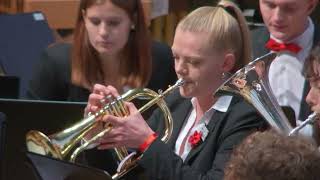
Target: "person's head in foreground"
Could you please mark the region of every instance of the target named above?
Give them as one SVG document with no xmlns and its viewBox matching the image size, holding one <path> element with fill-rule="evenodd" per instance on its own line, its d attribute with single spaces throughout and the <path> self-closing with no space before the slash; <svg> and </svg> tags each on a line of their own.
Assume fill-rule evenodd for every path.
<svg viewBox="0 0 320 180">
<path fill-rule="evenodd" d="M 273 130 L 255 133 L 249 136 L 235 149 L 225 170 L 225 180 L 316 180 L 320 178 L 320 154 L 314 143 L 301 137 L 295 136 L 288 136 L 278 133 Z"/>
</svg>

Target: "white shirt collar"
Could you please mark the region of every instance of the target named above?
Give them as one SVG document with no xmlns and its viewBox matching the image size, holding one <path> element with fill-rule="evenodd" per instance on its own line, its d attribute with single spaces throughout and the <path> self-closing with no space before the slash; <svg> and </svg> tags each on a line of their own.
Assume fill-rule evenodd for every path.
<svg viewBox="0 0 320 180">
<path fill-rule="evenodd" d="M 312 49 L 314 36 L 314 28 L 315 30 L 314 24 L 310 17 L 308 17 L 308 26 L 302 34 L 301 34 L 297 37 L 285 43 L 295 43 L 299 45 L 302 49 L 298 54 L 294 55 L 300 61 L 301 65 L 305 63 L 304 62 L 310 51 Z M 270 37 L 276 41 L 278 42 L 282 42 L 282 41 L 277 39 L 272 35 L 270 33 Z M 281 52 L 280 54 L 282 54 Z"/>
<path fill-rule="evenodd" d="M 223 95 L 219 97 L 216 102 L 212 105 L 208 111 L 211 111 L 212 109 L 222 112 L 226 112 L 228 109 L 231 103 L 232 99 L 233 96 L 229 95 Z M 195 100 L 194 96 L 191 100 L 192 105 L 195 110 Z"/>
<path fill-rule="evenodd" d="M 295 43 L 297 44 L 304 49 L 310 45 L 311 43 L 312 45 L 314 34 L 314 24 L 310 17 L 308 17 L 308 26 L 302 34 L 301 34 L 297 37 L 285 43 Z M 271 34 L 270 33 L 270 37 L 276 41 L 278 42 L 282 42 L 282 41 L 276 38 Z"/>
<path fill-rule="evenodd" d="M 213 106 L 212 108 L 213 108 L 218 111 L 225 112 L 227 111 L 230 105 L 232 100 L 232 96 L 228 95 L 223 95 L 222 97 L 221 95 Z"/>
<path fill-rule="evenodd" d="M 228 95 L 224 95 L 219 97 L 216 102 L 212 105 L 210 109 L 205 112 L 203 116 L 197 124 L 194 124 L 196 119 L 195 102 L 195 98 L 190 99 L 193 106 L 193 108 L 190 114 L 184 124 L 180 132 L 176 142 L 175 148 L 175 152 L 178 156 L 179 155 L 180 149 L 184 148 L 184 152 L 180 155 L 183 160 L 185 160 L 191 149 L 191 147 L 189 143 L 184 143 L 186 144 L 182 147 L 182 143 L 184 139 L 189 137 L 194 131 L 198 130 L 202 132 L 203 132 L 203 141 L 208 134 L 208 130 L 206 126 L 211 118 L 216 109 L 216 111 L 226 112 L 231 104 L 232 96 Z"/>
<path fill-rule="evenodd" d="M 311 18 L 308 18 L 308 26 L 302 34 L 301 34 L 287 43 L 293 42 L 298 44 L 302 49 L 298 54 L 294 54 L 286 51 L 280 53 L 271 64 L 268 75 L 270 84 L 272 91 L 276 98 L 278 102 L 281 106 L 289 106 L 293 108 L 295 112 L 296 117 L 299 117 L 299 114 L 301 105 L 301 101 L 303 98 L 303 92 L 305 81 L 305 79 L 301 72 L 303 69 L 303 65 L 312 48 L 315 28 Z"/>
</svg>

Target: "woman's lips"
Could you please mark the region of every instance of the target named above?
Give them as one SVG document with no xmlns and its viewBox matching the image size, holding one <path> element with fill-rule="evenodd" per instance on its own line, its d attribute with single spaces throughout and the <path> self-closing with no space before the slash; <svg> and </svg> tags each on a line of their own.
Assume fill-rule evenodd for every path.
<svg viewBox="0 0 320 180">
<path fill-rule="evenodd" d="M 113 46 L 113 43 L 111 42 L 98 42 L 98 43 L 100 46 L 108 48 Z"/>
</svg>

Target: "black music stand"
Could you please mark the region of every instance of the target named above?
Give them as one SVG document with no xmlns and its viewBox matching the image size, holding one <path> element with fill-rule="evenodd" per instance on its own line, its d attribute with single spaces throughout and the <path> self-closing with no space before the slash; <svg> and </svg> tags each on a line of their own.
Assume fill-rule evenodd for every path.
<svg viewBox="0 0 320 180">
<path fill-rule="evenodd" d="M 0 87 L 1 85 L 0 92 L 0 98 L 13 98 L 15 99 L 19 97 L 19 96 L 20 78 L 16 76 L 8 76 L 4 75 L 6 76 L 0 76 Z"/>
<path fill-rule="evenodd" d="M 59 160 L 29 152 L 26 153 L 27 158 L 31 161 L 32 164 L 39 176 L 41 180 L 88 180 L 92 179 L 97 180 L 112 180 L 112 178 L 107 172 L 97 169 L 88 167 L 81 165 Z"/>
</svg>

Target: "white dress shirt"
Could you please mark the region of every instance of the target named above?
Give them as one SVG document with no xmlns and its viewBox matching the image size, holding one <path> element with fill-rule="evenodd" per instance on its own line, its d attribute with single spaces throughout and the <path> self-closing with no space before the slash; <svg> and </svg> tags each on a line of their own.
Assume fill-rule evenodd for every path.
<svg viewBox="0 0 320 180">
<path fill-rule="evenodd" d="M 298 120 L 299 115 L 305 81 L 303 74 L 302 76 L 303 65 L 306 59 L 309 54 L 313 44 L 314 29 L 314 25 L 311 19 L 309 17 L 308 22 L 308 26 L 304 32 L 299 36 L 289 42 L 284 43 L 296 43 L 302 48 L 299 53 L 295 54 L 287 51 L 280 52 L 279 54 L 272 63 L 270 67 L 269 74 L 269 80 L 271 88 L 278 102 L 282 106 L 288 106 L 292 107 L 295 112 L 295 115 Z M 277 42 L 282 42 L 275 38 L 271 35 L 269 36 Z"/>
<path fill-rule="evenodd" d="M 196 119 L 196 113 L 195 108 L 196 110 L 195 98 L 192 98 L 191 101 L 193 107 L 182 128 L 176 142 L 175 147 L 175 152 L 178 156 L 179 154 L 183 141 L 187 136 L 186 144 L 185 142 L 183 154 L 182 152 L 181 157 L 184 161 L 192 148 L 191 146 L 188 142 L 188 138 L 197 130 L 197 131 L 201 131 L 204 135 L 203 136 L 203 141 L 206 136 L 207 136 L 208 132 L 206 128 L 212 116 L 215 111 L 226 112 L 228 109 L 230 105 L 233 96 L 225 95 L 224 96 L 220 96 L 217 100 L 211 107 L 211 108 L 204 113 L 203 117 L 199 120 L 198 124 L 192 125 L 195 123 Z"/>
</svg>

